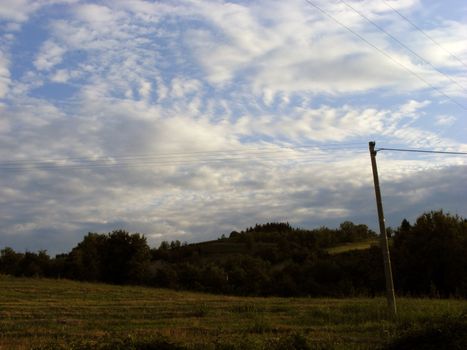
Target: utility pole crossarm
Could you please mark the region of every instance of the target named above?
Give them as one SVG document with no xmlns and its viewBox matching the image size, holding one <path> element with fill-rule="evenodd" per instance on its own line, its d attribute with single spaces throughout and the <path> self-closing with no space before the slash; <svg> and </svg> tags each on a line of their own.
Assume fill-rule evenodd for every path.
<svg viewBox="0 0 467 350">
<path fill-rule="evenodd" d="M 379 223 L 380 235 L 380 243 L 384 262 L 384 266 L 386 285 L 386 289 L 388 306 L 392 315 L 395 317 L 397 315 L 397 311 L 391 264 L 388 240 L 386 232 L 385 224 L 379 180 L 376 159 L 377 152 L 375 149 L 375 142 L 369 142 L 369 148 L 371 160 L 375 192 Z"/>
</svg>

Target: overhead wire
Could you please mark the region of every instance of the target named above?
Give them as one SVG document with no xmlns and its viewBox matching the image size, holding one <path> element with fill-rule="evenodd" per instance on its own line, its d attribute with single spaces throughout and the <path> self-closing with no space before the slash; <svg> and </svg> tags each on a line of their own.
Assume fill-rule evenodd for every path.
<svg viewBox="0 0 467 350">
<path fill-rule="evenodd" d="M 167 166 L 200 165 L 233 162 L 269 161 L 280 162 L 308 162 L 313 161 L 317 162 L 329 160 L 330 153 L 335 161 L 339 156 L 345 158 L 349 155 L 345 153 L 336 155 L 336 151 L 350 151 L 354 153 L 367 153 L 363 143 L 359 143 L 352 146 L 348 144 L 335 144 L 323 146 L 308 146 L 282 147 L 278 149 L 258 149 L 202 151 L 179 153 L 170 153 L 155 155 L 111 156 L 95 159 L 80 157 L 43 160 L 25 160 L 0 162 L 0 171 L 26 171 L 64 169 L 81 169 L 126 167 L 130 168 L 146 166 L 153 166 L 162 167 Z M 376 151 L 393 151 L 427 153 L 434 153 L 450 155 L 467 155 L 467 152 L 442 151 L 399 148 L 383 148 L 376 148 Z"/>
<path fill-rule="evenodd" d="M 383 0 L 384 4 L 389 8 L 391 9 L 397 14 L 404 20 L 421 33 L 428 39 L 433 43 L 444 51 L 466 68 L 467 68 L 467 64 L 462 61 L 459 57 L 443 46 L 436 40 L 417 25 L 406 16 L 399 11 L 388 3 L 386 0 Z"/>
<path fill-rule="evenodd" d="M 355 31 L 351 28 L 340 21 L 335 17 L 330 14 L 319 6 L 314 3 L 310 0 L 303 0 L 339 25 L 341 26 L 364 42 L 368 45 L 393 62 L 401 67 L 415 77 L 424 83 L 429 87 L 434 90 L 449 100 L 463 110 L 467 111 L 467 107 L 462 104 L 443 91 L 439 88 L 433 85 L 419 74 L 415 72 L 411 69 L 393 57 L 385 51 L 381 49 L 372 43 L 364 37 Z"/>
<path fill-rule="evenodd" d="M 253 153 L 251 150 L 228 150 L 206 151 L 179 153 L 171 153 L 155 155 L 146 155 L 115 157 L 103 157 L 98 159 L 84 158 L 66 158 L 51 160 L 25 160 L 0 162 L 0 170 L 19 171 L 57 169 L 107 168 L 108 167 L 121 167 L 158 166 L 171 166 L 197 164 L 204 164 L 239 161 L 252 161 L 256 160 L 271 161 L 299 161 L 313 159 L 319 160 L 319 159 L 327 156 L 327 152 L 347 150 L 352 149 L 357 152 L 364 152 L 363 143 L 358 146 L 340 146 L 337 144 L 324 147 L 310 146 L 288 147 L 283 147 L 280 149 L 273 149 L 265 150 L 255 149 Z M 304 154 L 305 151 L 309 153 Z"/>
<path fill-rule="evenodd" d="M 122 160 L 131 159 L 178 157 L 205 156 L 220 154 L 253 154 L 257 153 L 261 154 L 270 153 L 276 153 L 285 151 L 306 149 L 325 150 L 358 148 L 363 147 L 364 143 L 360 142 L 358 143 L 340 143 L 317 145 L 279 145 L 276 147 L 262 147 L 229 149 L 207 150 L 203 151 L 177 152 L 156 154 L 152 153 L 150 154 L 116 155 L 110 154 L 106 156 L 94 157 L 75 157 L 57 158 L 41 159 L 37 160 L 31 159 L 25 159 L 0 161 L 0 165 L 10 164 L 33 163 L 68 161 L 95 161 L 115 159 L 117 158 Z"/>
<path fill-rule="evenodd" d="M 463 152 L 445 151 L 427 150 L 413 149 L 393 148 L 377 148 L 376 151 L 392 151 L 403 152 L 424 153 L 438 154 L 453 155 L 467 155 L 467 152 Z"/>
</svg>

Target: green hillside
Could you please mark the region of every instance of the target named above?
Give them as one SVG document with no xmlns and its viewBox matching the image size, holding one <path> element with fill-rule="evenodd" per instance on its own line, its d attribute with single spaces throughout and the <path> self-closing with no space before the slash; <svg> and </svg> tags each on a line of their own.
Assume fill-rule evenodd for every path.
<svg viewBox="0 0 467 350">
<path fill-rule="evenodd" d="M 328 252 L 332 254 L 353 250 L 366 249 L 377 243 L 376 234 L 365 225 L 356 225 L 350 222 L 344 222 L 339 229 L 331 229 L 324 227 L 312 230 L 294 228 L 287 223 L 269 223 L 262 225 L 256 225 L 240 232 L 232 232 L 229 237 L 224 237 L 214 240 L 182 246 L 180 242 L 164 242 L 158 250 L 169 250 L 178 249 L 180 254 L 186 257 L 195 252 L 200 256 L 211 258 L 242 254 L 243 255 L 258 256 L 267 253 L 269 260 L 274 260 L 273 254 L 281 255 L 275 258 L 282 261 L 291 258 L 290 252 L 295 250 L 310 250 L 323 253 Z"/>
<path fill-rule="evenodd" d="M 400 313 L 398 322 L 394 322 L 386 317 L 386 301 L 380 298 L 335 299 L 234 297 L 139 287 L 105 285 L 61 280 L 35 279 L 9 277 L 0 275 L 0 349 L 204 349 L 373 349 L 383 345 L 408 329 L 419 329 L 428 323 L 436 325 L 467 313 L 467 300 L 398 299 Z"/>
<path fill-rule="evenodd" d="M 32 252 L 16 252 L 8 246 L 0 250 L 0 273 L 17 276 L 57 278 L 124 285 L 143 285 L 154 287 L 242 296 L 313 297 L 371 297 L 384 295 L 385 283 L 382 255 L 377 243 L 378 236 L 365 225 L 345 221 L 336 229 L 321 227 L 310 230 L 292 227 L 289 223 L 269 223 L 248 228 L 240 232 L 232 231 L 227 238 L 224 234 L 217 240 L 192 244 L 182 243 L 178 241 L 162 242 L 159 247 L 150 248 L 144 235 L 117 230 L 105 234 L 89 233 L 69 252 L 50 257 L 46 251 Z M 467 219 L 436 211 L 422 214 L 412 225 L 404 219 L 399 227 L 391 231 L 390 250 L 396 292 L 402 295 L 433 297 L 467 297 Z"/>
<path fill-rule="evenodd" d="M 375 239 L 371 239 L 373 240 L 364 240 L 357 242 L 353 242 L 340 244 L 326 249 L 327 252 L 332 255 L 343 253 L 350 251 L 359 250 L 364 250 L 369 249 L 373 246 L 377 246 L 379 245 L 379 241 Z"/>
<path fill-rule="evenodd" d="M 198 251 L 205 256 L 214 257 L 224 257 L 231 254 L 244 254 L 248 255 L 252 253 L 252 249 L 245 243 L 241 242 L 233 242 L 226 240 L 218 240 L 216 241 L 210 241 L 191 245 L 197 247 Z M 326 253 L 333 255 L 356 250 L 364 250 L 369 249 L 373 246 L 378 246 L 380 242 L 376 239 L 362 239 L 361 241 L 341 243 L 334 243 L 330 246 L 323 249 Z M 279 243 L 267 243 L 257 242 L 254 247 L 256 251 L 262 251 L 278 249 Z"/>
</svg>

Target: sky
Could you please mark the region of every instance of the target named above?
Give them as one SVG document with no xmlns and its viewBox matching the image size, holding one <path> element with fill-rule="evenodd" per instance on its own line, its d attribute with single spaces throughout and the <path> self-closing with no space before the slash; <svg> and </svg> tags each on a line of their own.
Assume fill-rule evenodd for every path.
<svg viewBox="0 0 467 350">
<path fill-rule="evenodd" d="M 352 0 L 162 1 L 0 0 L 0 248 L 8 246 L 20 251 L 46 250 L 52 254 L 70 251 L 89 232 L 105 233 L 117 229 L 144 234 L 153 248 L 165 240 L 196 242 L 213 239 L 263 222 L 287 222 L 296 227 L 313 229 L 324 225 L 333 228 L 348 220 L 378 229 L 368 141 L 376 141 L 376 147 L 467 153 L 467 2 L 459 0 Z M 386 224 L 396 228 L 405 217 L 412 221 L 425 212 L 437 209 L 467 217 L 467 156 L 380 150 L 377 155 Z"/>
</svg>

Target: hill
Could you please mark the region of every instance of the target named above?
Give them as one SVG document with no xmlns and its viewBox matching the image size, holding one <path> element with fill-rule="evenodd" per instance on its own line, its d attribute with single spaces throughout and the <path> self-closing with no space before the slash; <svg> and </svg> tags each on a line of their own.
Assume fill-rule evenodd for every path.
<svg viewBox="0 0 467 350">
<path fill-rule="evenodd" d="M 299 260 L 310 254 L 320 255 L 333 254 L 356 250 L 368 249 L 373 245 L 377 244 L 377 235 L 365 225 L 356 225 L 350 222 L 343 222 L 339 229 L 331 229 L 324 227 L 312 230 L 306 230 L 298 228 L 294 228 L 287 223 L 269 223 L 262 225 L 256 225 L 240 232 L 233 231 L 228 238 L 224 236 L 216 240 L 192 244 L 182 244 L 178 241 L 162 242 L 159 248 L 152 251 L 154 259 L 178 260 L 182 256 L 185 261 L 190 258 L 206 260 L 224 260 L 231 256 L 244 256 L 259 257 L 272 263 L 282 262 L 289 259 Z"/>
<path fill-rule="evenodd" d="M 369 249 L 374 246 L 378 246 L 380 242 L 376 239 L 372 239 L 370 240 L 364 240 L 356 242 L 346 243 L 345 243 L 331 247 L 327 249 L 327 252 L 332 255 L 343 253 L 356 250 L 365 250 Z"/>
<path fill-rule="evenodd" d="M 363 260 L 374 261 L 379 259 L 379 248 L 371 249 L 371 243 L 376 241 L 376 234 L 363 225 L 356 225 L 350 222 L 343 222 L 339 229 L 333 230 L 324 227 L 313 230 L 305 230 L 291 227 L 288 223 L 270 223 L 249 228 L 240 232 L 233 232 L 227 237 L 223 236 L 218 240 L 194 244 L 184 245 L 179 242 L 163 242 L 159 248 L 152 251 L 154 284 L 171 288 L 177 287 L 208 292 L 242 295 L 268 295 L 291 296 L 307 295 L 320 296 L 340 296 L 352 294 L 375 294 L 383 289 L 381 263 L 369 264 L 361 264 Z M 341 254 L 329 253 L 331 249 L 340 250 Z"/>
<path fill-rule="evenodd" d="M 288 223 L 269 223 L 248 228 L 240 232 L 232 232 L 229 237 L 221 236 L 218 240 L 193 244 L 183 244 L 178 241 L 164 242 L 157 248 L 150 248 L 144 235 L 118 230 L 106 234 L 90 233 L 68 253 L 58 255 L 54 258 L 49 257 L 45 251 L 18 253 L 7 247 L 0 251 L 0 273 L 21 276 L 51 277 L 116 284 L 132 284 L 233 295 L 254 296 L 307 296 L 320 297 L 373 296 L 383 294 L 385 286 L 381 251 L 375 243 L 377 235 L 365 225 L 357 225 L 347 221 L 342 223 L 336 230 L 323 227 L 311 230 L 291 227 Z M 387 231 L 392 234 L 390 246 L 397 292 L 406 295 L 452 297 L 467 297 L 467 228 L 467 219 L 437 211 L 421 215 L 413 225 L 404 219 L 398 229 Z"/>
</svg>

